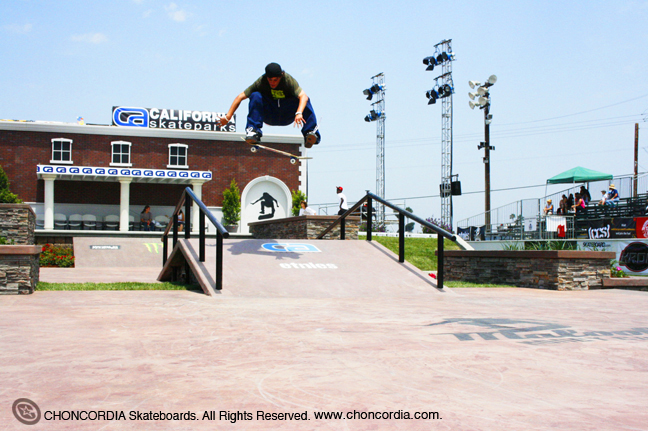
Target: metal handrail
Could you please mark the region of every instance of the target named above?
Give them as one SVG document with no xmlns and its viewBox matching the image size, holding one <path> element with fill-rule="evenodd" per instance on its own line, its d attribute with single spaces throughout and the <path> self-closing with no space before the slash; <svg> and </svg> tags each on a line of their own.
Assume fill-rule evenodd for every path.
<svg viewBox="0 0 648 431">
<path fill-rule="evenodd" d="M 372 201 L 376 201 L 390 208 L 398 213 L 399 223 L 399 263 L 405 262 L 405 219 L 408 218 L 428 228 L 437 234 L 438 245 L 437 254 L 437 286 L 443 289 L 443 265 L 444 237 L 456 243 L 457 241 L 456 235 L 441 228 L 425 220 L 406 210 L 394 205 L 387 201 L 372 193 L 368 193 L 344 213 L 318 236 L 317 239 L 321 239 L 339 224 L 340 226 L 340 239 L 345 240 L 345 219 L 356 211 L 363 203 L 367 202 L 367 241 L 372 241 L 372 220 L 373 214 Z"/>
<path fill-rule="evenodd" d="M 223 246 L 223 239 L 229 237 L 229 233 L 210 211 L 202 201 L 198 198 L 190 187 L 186 187 L 179 201 L 174 210 L 172 217 L 173 222 L 169 224 L 162 235 L 163 249 L 163 267 L 168 259 L 168 238 L 171 228 L 173 231 L 173 249 L 176 245 L 178 240 L 178 214 L 184 205 L 185 221 L 185 226 L 184 235 L 185 239 L 191 239 L 191 213 L 192 203 L 197 203 L 199 214 L 199 262 L 205 262 L 206 236 L 205 230 L 206 226 L 205 218 L 207 217 L 214 225 L 216 229 L 216 237 L 217 241 L 216 248 L 216 290 L 222 290 L 222 268 Z M 186 273 L 189 274 L 188 263 L 186 266 Z"/>
</svg>

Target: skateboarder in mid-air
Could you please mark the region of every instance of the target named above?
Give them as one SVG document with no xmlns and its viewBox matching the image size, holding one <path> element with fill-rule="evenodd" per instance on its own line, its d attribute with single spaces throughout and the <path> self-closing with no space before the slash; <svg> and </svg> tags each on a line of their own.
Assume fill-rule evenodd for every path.
<svg viewBox="0 0 648 431">
<path fill-rule="evenodd" d="M 263 123 L 274 126 L 285 126 L 294 123 L 296 127 L 301 127 L 307 149 L 320 142 L 321 136 L 318 130 L 317 120 L 309 99 L 296 80 L 282 69 L 278 63 L 269 63 L 265 69 L 265 74 L 259 78 L 249 87 L 235 98 L 226 116 L 221 118 L 221 126 L 229 122 L 243 100 L 250 99 L 246 128 L 246 143 L 255 144 L 261 140 Z"/>
</svg>

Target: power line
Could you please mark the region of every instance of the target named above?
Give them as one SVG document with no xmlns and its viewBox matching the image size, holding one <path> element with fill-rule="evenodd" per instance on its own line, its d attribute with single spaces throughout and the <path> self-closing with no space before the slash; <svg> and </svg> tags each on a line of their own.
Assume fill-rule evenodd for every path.
<svg viewBox="0 0 648 431">
<path fill-rule="evenodd" d="M 566 123 L 549 126 L 538 126 L 516 129 L 495 131 L 492 136 L 501 139 L 514 138 L 564 132 L 578 131 L 610 127 L 615 127 L 635 123 L 635 120 L 603 122 L 600 120 L 585 120 L 571 123 Z M 440 138 L 432 138 L 393 140 L 386 142 L 387 149 L 410 147 L 433 145 L 440 145 Z M 348 144 L 340 148 L 328 148 L 317 151 L 321 153 L 345 151 L 355 151 L 368 150 L 373 148 L 374 144 L 364 143 Z M 470 142 L 480 138 L 481 134 L 467 134 L 463 135 L 455 136 L 454 142 Z M 612 117 L 603 120 L 614 120 L 624 118 L 638 117 L 638 115 L 630 115 L 626 116 Z M 392 145 L 395 143 L 406 143 L 402 145 Z M 596 124 L 588 125 L 586 124 L 596 122 Z"/>
<path fill-rule="evenodd" d="M 596 111 L 604 109 L 626 103 L 643 98 L 647 97 L 648 94 L 644 94 L 644 95 L 623 101 L 601 107 L 575 113 L 560 116 L 537 120 L 533 120 L 525 122 L 513 123 L 507 123 L 501 125 L 523 124 L 540 122 L 569 117 L 579 115 Z"/>
<path fill-rule="evenodd" d="M 546 184 L 541 184 L 539 185 L 523 186 L 517 187 L 497 189 L 492 189 L 491 192 L 507 191 L 523 189 L 542 187 L 546 187 Z M 409 197 L 395 198 L 391 198 L 388 200 L 411 200 L 431 198 L 436 198 L 441 196 L 439 195 L 431 195 L 427 196 Z M 477 194 L 484 193 L 484 189 L 480 191 L 462 192 L 462 195 L 471 194 Z"/>
</svg>

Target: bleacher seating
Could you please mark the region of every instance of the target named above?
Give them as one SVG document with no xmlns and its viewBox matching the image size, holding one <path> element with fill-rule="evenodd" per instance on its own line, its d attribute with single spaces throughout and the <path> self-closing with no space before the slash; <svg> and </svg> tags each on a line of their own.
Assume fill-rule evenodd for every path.
<svg viewBox="0 0 648 431">
<path fill-rule="evenodd" d="M 582 211 L 575 215 L 575 228 L 577 236 L 582 236 L 587 234 L 587 226 L 589 221 L 596 220 L 616 218 L 630 218 L 646 216 L 647 212 L 646 209 L 648 202 L 648 195 L 644 194 L 636 197 L 621 198 L 617 204 L 613 205 L 597 205 L 597 202 L 592 202 Z"/>
<path fill-rule="evenodd" d="M 589 220 L 605 218 L 626 217 L 638 217 L 646 215 L 647 195 L 642 195 L 635 198 L 621 198 L 617 204 L 613 205 L 604 205 L 600 206 L 595 203 L 594 204 L 590 203 L 585 209 L 576 215 L 576 220 Z"/>
</svg>

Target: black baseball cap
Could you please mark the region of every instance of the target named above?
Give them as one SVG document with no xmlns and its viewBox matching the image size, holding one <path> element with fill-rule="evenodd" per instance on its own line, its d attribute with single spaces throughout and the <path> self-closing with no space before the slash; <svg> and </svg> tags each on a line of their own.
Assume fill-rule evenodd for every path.
<svg viewBox="0 0 648 431">
<path fill-rule="evenodd" d="M 265 76 L 269 78 L 276 77 L 281 77 L 283 73 L 283 71 L 280 65 L 276 63 L 271 63 L 266 66 L 265 71 Z"/>
</svg>

